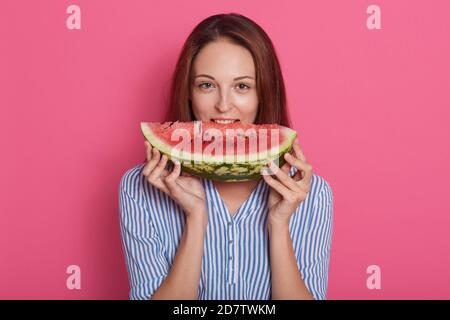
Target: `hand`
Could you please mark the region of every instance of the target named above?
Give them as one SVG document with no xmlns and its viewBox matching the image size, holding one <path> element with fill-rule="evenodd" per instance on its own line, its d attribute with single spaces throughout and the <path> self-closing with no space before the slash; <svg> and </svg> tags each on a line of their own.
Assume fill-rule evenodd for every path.
<svg viewBox="0 0 450 320">
<path fill-rule="evenodd" d="M 165 155 L 160 156 L 160 152 L 146 141 L 145 143 L 147 151 L 147 162 L 143 168 L 142 172 L 148 182 L 154 186 L 167 194 L 179 204 L 183 209 L 187 218 L 193 217 L 196 218 L 207 219 L 205 199 L 206 199 L 205 192 L 203 186 L 198 178 L 184 174 L 181 177 L 181 164 L 176 162 L 171 173 L 165 167 L 169 158 Z"/>
<path fill-rule="evenodd" d="M 270 175 L 263 174 L 263 178 L 271 188 L 268 201 L 269 211 L 269 222 L 275 222 L 288 223 L 291 216 L 302 201 L 304 201 L 310 191 L 312 175 L 312 167 L 307 161 L 297 142 L 295 142 L 293 147 L 296 157 L 287 152 L 284 157 L 287 162 L 280 168 L 272 162 L 269 167 L 276 177 L 275 179 Z M 292 165 L 298 169 L 295 175 L 291 178 L 288 174 Z"/>
</svg>

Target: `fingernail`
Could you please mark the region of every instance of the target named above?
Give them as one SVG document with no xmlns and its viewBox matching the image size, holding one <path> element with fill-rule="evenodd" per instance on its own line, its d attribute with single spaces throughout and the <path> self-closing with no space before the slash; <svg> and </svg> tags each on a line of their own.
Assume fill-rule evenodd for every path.
<svg viewBox="0 0 450 320">
<path fill-rule="evenodd" d="M 263 167 L 260 172 L 261 172 L 262 175 L 272 175 L 273 173 L 273 169 L 272 171 L 270 167 Z"/>
<path fill-rule="evenodd" d="M 285 153 L 285 158 L 290 159 L 292 158 L 291 154 L 287 153 Z"/>
<path fill-rule="evenodd" d="M 173 161 L 176 166 L 180 165 L 180 162 L 177 160 L 175 160 Z"/>
<path fill-rule="evenodd" d="M 275 174 L 277 173 L 279 169 L 277 165 L 275 164 L 273 160 L 271 160 L 270 163 L 270 167 L 269 167 L 271 174 Z"/>
</svg>

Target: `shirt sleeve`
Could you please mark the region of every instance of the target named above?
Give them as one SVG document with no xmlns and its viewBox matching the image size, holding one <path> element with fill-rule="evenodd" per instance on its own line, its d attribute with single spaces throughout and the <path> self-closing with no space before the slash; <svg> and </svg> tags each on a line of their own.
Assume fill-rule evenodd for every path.
<svg viewBox="0 0 450 320">
<path fill-rule="evenodd" d="M 169 264 L 164 254 L 164 248 L 162 242 L 151 221 L 148 209 L 136 201 L 123 187 L 123 180 L 119 189 L 119 198 L 120 226 L 122 239 L 122 243 L 130 284 L 130 289 L 129 298 L 132 300 L 142 300 L 150 298 L 161 284 L 169 272 Z"/>
<path fill-rule="evenodd" d="M 322 187 L 314 201 L 313 208 L 309 219 L 309 224 L 305 244 L 302 249 L 303 258 L 299 261 L 300 271 L 306 286 L 316 300 L 321 300 L 326 299 L 326 294 L 328 283 L 328 277 L 333 221 L 333 196 L 332 189 L 326 181 L 322 179 Z"/>
</svg>

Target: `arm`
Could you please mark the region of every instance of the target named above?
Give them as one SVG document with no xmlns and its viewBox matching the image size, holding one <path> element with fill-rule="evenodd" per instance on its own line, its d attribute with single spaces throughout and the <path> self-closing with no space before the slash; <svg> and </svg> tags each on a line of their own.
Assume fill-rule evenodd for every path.
<svg viewBox="0 0 450 320">
<path fill-rule="evenodd" d="M 203 242 L 207 224 L 207 212 L 205 204 L 206 197 L 203 186 L 198 178 L 184 175 L 180 177 L 181 171 L 181 163 L 175 162 L 172 172 L 165 169 L 168 158 L 164 155 L 160 156 L 160 152 L 155 148 L 152 149 L 146 141 L 148 163 L 144 167 L 142 172 L 149 184 L 161 190 L 178 203 L 183 210 L 186 218 L 183 234 L 177 249 L 170 271 L 154 289 L 153 295 L 150 291 L 148 298 L 155 299 L 198 299 L 198 289 L 201 270 L 203 250 L 204 246 Z"/>
<path fill-rule="evenodd" d="M 151 299 L 171 299 L 175 300 L 188 299 L 193 300 L 198 298 L 198 287 L 200 278 L 203 250 L 204 235 L 207 223 L 203 219 L 187 218 L 183 235 L 174 260 L 170 273 L 151 297 Z"/>
<path fill-rule="evenodd" d="M 306 298 L 325 299 L 327 286 L 330 255 L 333 215 L 333 193 L 328 183 L 324 182 L 323 187 L 317 198 L 310 213 L 313 216 L 309 219 L 310 223 L 307 227 L 308 238 L 316 245 L 311 244 L 302 247 L 303 253 L 298 251 L 294 253 L 291 236 L 289 230 L 289 225 L 275 220 L 268 220 L 268 227 L 270 243 L 270 252 L 272 279 L 272 299 L 301 299 Z M 305 260 L 301 260 L 301 256 L 310 257 Z"/>
<path fill-rule="evenodd" d="M 289 231 L 289 225 L 286 223 L 281 223 L 269 220 L 268 225 L 270 248 L 270 260 L 272 284 L 272 300 L 284 300 L 305 299 L 309 300 L 314 299 L 312 295 L 307 289 L 297 266 L 297 261 L 295 256 L 291 238 Z"/>
<path fill-rule="evenodd" d="M 272 163 L 268 164 L 276 179 L 268 175 L 262 176 L 272 188 L 268 202 L 269 207 L 268 228 L 270 243 L 270 255 L 272 278 L 272 299 L 325 299 L 328 275 L 328 267 L 331 237 L 333 200 L 331 189 L 326 181 L 322 181 L 317 198 L 314 198 L 313 210 L 309 213 L 312 219 L 309 219 L 307 243 L 296 250 L 305 250 L 301 252 L 295 252 L 290 234 L 289 223 L 292 214 L 298 210 L 300 203 L 304 201 L 311 190 L 312 172 L 312 166 L 308 164 L 298 144 L 294 143 L 293 147 L 298 159 L 289 154 L 285 154 L 286 163 L 281 169 Z M 296 172 L 293 177 L 289 177 L 290 165 L 297 168 Z M 305 262 L 301 259 L 302 255 L 308 257 Z"/>
<path fill-rule="evenodd" d="M 203 251 L 203 237 L 206 225 L 206 219 L 201 219 L 202 215 L 187 217 L 182 237 L 175 257 L 172 266 L 167 259 L 163 242 L 156 230 L 152 222 L 150 210 L 143 202 L 138 201 L 133 191 L 128 192 L 123 188 L 134 181 L 136 172 L 126 175 L 122 180 L 119 192 L 120 223 L 123 247 L 130 284 L 130 299 L 196 299 L 201 267 L 201 259 Z M 158 191 L 152 188 L 151 194 Z M 155 195 L 152 199 L 158 199 Z"/>
</svg>

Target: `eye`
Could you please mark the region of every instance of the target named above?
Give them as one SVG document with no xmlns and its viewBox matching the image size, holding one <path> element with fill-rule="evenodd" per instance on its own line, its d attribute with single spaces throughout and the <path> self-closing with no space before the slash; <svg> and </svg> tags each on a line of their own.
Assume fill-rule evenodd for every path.
<svg viewBox="0 0 450 320">
<path fill-rule="evenodd" d="M 241 84 L 238 84 L 238 88 L 242 91 L 244 91 L 249 89 L 251 88 L 247 85 L 243 83 L 239 83 Z"/>
<path fill-rule="evenodd" d="M 202 88 L 203 89 L 208 89 L 212 88 L 212 84 L 210 83 L 209 83 L 203 82 L 205 83 L 201 83 L 198 87 Z"/>
</svg>

